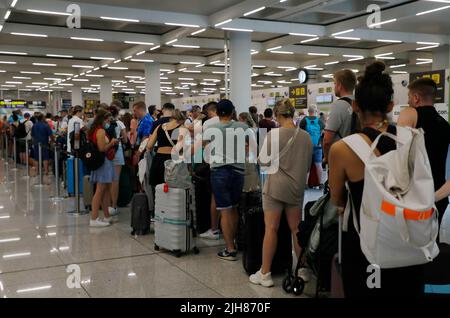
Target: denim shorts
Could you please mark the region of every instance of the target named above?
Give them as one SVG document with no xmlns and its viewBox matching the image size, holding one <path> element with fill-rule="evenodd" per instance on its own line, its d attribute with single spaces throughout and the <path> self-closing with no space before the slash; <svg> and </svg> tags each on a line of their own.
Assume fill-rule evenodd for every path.
<svg viewBox="0 0 450 318">
<path fill-rule="evenodd" d="M 232 166 L 225 166 L 211 169 L 211 185 L 214 196 L 216 203 L 217 209 L 220 210 L 229 209 L 238 206 L 242 192 L 244 184 L 244 170 L 239 170 Z"/>
<path fill-rule="evenodd" d="M 323 160 L 323 156 L 322 147 L 314 147 L 313 152 L 313 162 L 316 163 L 321 163 Z"/>
</svg>

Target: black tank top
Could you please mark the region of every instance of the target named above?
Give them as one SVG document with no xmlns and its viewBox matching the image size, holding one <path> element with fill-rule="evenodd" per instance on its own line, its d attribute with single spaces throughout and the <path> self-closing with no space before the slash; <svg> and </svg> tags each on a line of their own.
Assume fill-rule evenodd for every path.
<svg viewBox="0 0 450 318">
<path fill-rule="evenodd" d="M 450 139 L 450 127 L 448 122 L 441 116 L 439 114 L 434 106 L 424 106 L 422 107 L 417 107 L 416 109 L 418 116 L 416 128 L 422 128 L 425 133 L 425 143 L 432 171 L 433 178 L 436 191 L 446 182 L 446 163 Z M 444 200 L 448 202 L 447 199 Z"/>
<path fill-rule="evenodd" d="M 162 125 L 161 125 L 158 130 L 157 136 L 158 148 L 165 147 L 173 147 L 172 143 L 170 141 L 167 137 Z M 169 136 L 171 137 L 174 144 L 178 143 L 177 142 L 177 139 L 174 140 L 172 136 L 173 131 L 174 131 L 180 127 L 182 125 L 178 125 L 176 128 L 167 131 Z"/>
<path fill-rule="evenodd" d="M 356 214 L 359 222 L 359 212 L 361 205 L 362 201 L 362 197 L 364 189 L 364 179 L 356 182 L 348 182 L 349 187 L 354 206 L 357 212 Z M 388 152 L 396 149 L 396 142 L 392 139 L 388 137 L 382 136 L 377 146 L 378 151 L 383 155 Z M 371 128 L 364 128 L 361 133 L 366 135 L 373 143 L 378 136 L 381 132 L 375 129 Z M 397 134 L 397 130 L 395 126 L 389 125 L 387 131 L 388 132 L 395 135 Z M 353 222 L 352 216 L 350 217 L 348 222 Z M 354 211 L 351 212 L 354 213 Z"/>
</svg>

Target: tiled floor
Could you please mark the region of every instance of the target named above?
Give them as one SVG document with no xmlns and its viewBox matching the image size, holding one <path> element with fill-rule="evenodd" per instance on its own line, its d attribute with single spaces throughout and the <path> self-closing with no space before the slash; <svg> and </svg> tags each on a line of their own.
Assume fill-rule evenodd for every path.
<svg viewBox="0 0 450 318">
<path fill-rule="evenodd" d="M 217 297 L 294 297 L 284 293 L 281 287 L 282 276 L 275 277 L 276 287 L 268 289 L 250 284 L 240 261 L 236 262 L 228 262 L 218 259 L 215 255 L 224 241 L 196 241 L 200 251 L 200 255 L 188 255 L 178 258 L 164 252 L 154 252 L 153 235 L 138 237 L 130 236 L 130 212 L 128 208 L 122 209 L 117 223 L 106 229 L 92 229 L 88 227 L 89 215 L 77 216 L 66 212 L 74 209 L 74 199 L 66 199 L 60 202 L 53 202 L 49 198 L 54 195 L 54 182 L 43 187 L 36 186 L 37 178 L 25 178 L 23 168 L 13 172 L 11 164 L 7 166 L 4 161 L 0 162 L 0 297 L 169 297 L 192 298 Z M 81 288 L 70 288 L 71 276 L 65 269 L 71 264 L 79 264 L 81 277 Z M 308 191 L 306 201 L 312 200 L 321 194 L 317 191 Z"/>
</svg>

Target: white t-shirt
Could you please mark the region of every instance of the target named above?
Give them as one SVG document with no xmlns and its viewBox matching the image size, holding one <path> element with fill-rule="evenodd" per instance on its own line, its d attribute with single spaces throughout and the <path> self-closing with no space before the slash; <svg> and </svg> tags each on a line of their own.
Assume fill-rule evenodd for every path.
<svg viewBox="0 0 450 318">
<path fill-rule="evenodd" d="M 205 130 L 212 125 L 217 124 L 221 121 L 220 120 L 218 116 L 216 116 L 214 117 L 209 119 L 204 122 L 203 126 L 203 130 Z"/>
<path fill-rule="evenodd" d="M 73 116 L 69 121 L 68 125 L 67 138 L 67 151 L 69 152 L 71 151 L 70 134 L 74 131 L 75 127 L 75 123 L 79 123 L 80 125 L 80 129 L 84 127 L 85 126 L 83 120 L 76 116 Z"/>
<path fill-rule="evenodd" d="M 119 146 L 122 146 L 122 142 L 121 133 L 122 130 L 126 129 L 126 127 L 122 121 L 118 120 L 116 120 L 117 125 L 116 130 L 116 136 L 119 141 Z"/>
</svg>

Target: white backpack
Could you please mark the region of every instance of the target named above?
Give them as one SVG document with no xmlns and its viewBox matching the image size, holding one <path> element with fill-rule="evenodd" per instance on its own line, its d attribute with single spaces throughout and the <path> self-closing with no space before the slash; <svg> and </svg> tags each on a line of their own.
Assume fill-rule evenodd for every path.
<svg viewBox="0 0 450 318">
<path fill-rule="evenodd" d="M 356 134 L 342 139 L 365 164 L 364 188 L 360 213 L 360 231 L 356 217 L 356 213 L 349 193 L 348 200 L 344 215 L 344 231 L 346 231 L 351 208 L 353 211 L 353 222 L 356 230 L 359 234 L 362 251 L 369 262 L 382 268 L 396 268 L 424 264 L 432 261 L 440 253 L 436 241 L 438 230 L 438 212 L 435 206 L 434 186 L 431 169 L 425 146 L 423 130 L 418 130 L 409 128 L 397 127 L 397 136 L 387 133 L 380 134 L 370 147 L 362 136 Z M 395 140 L 398 148 L 377 158 L 374 152 L 382 136 L 387 136 Z"/>
</svg>

